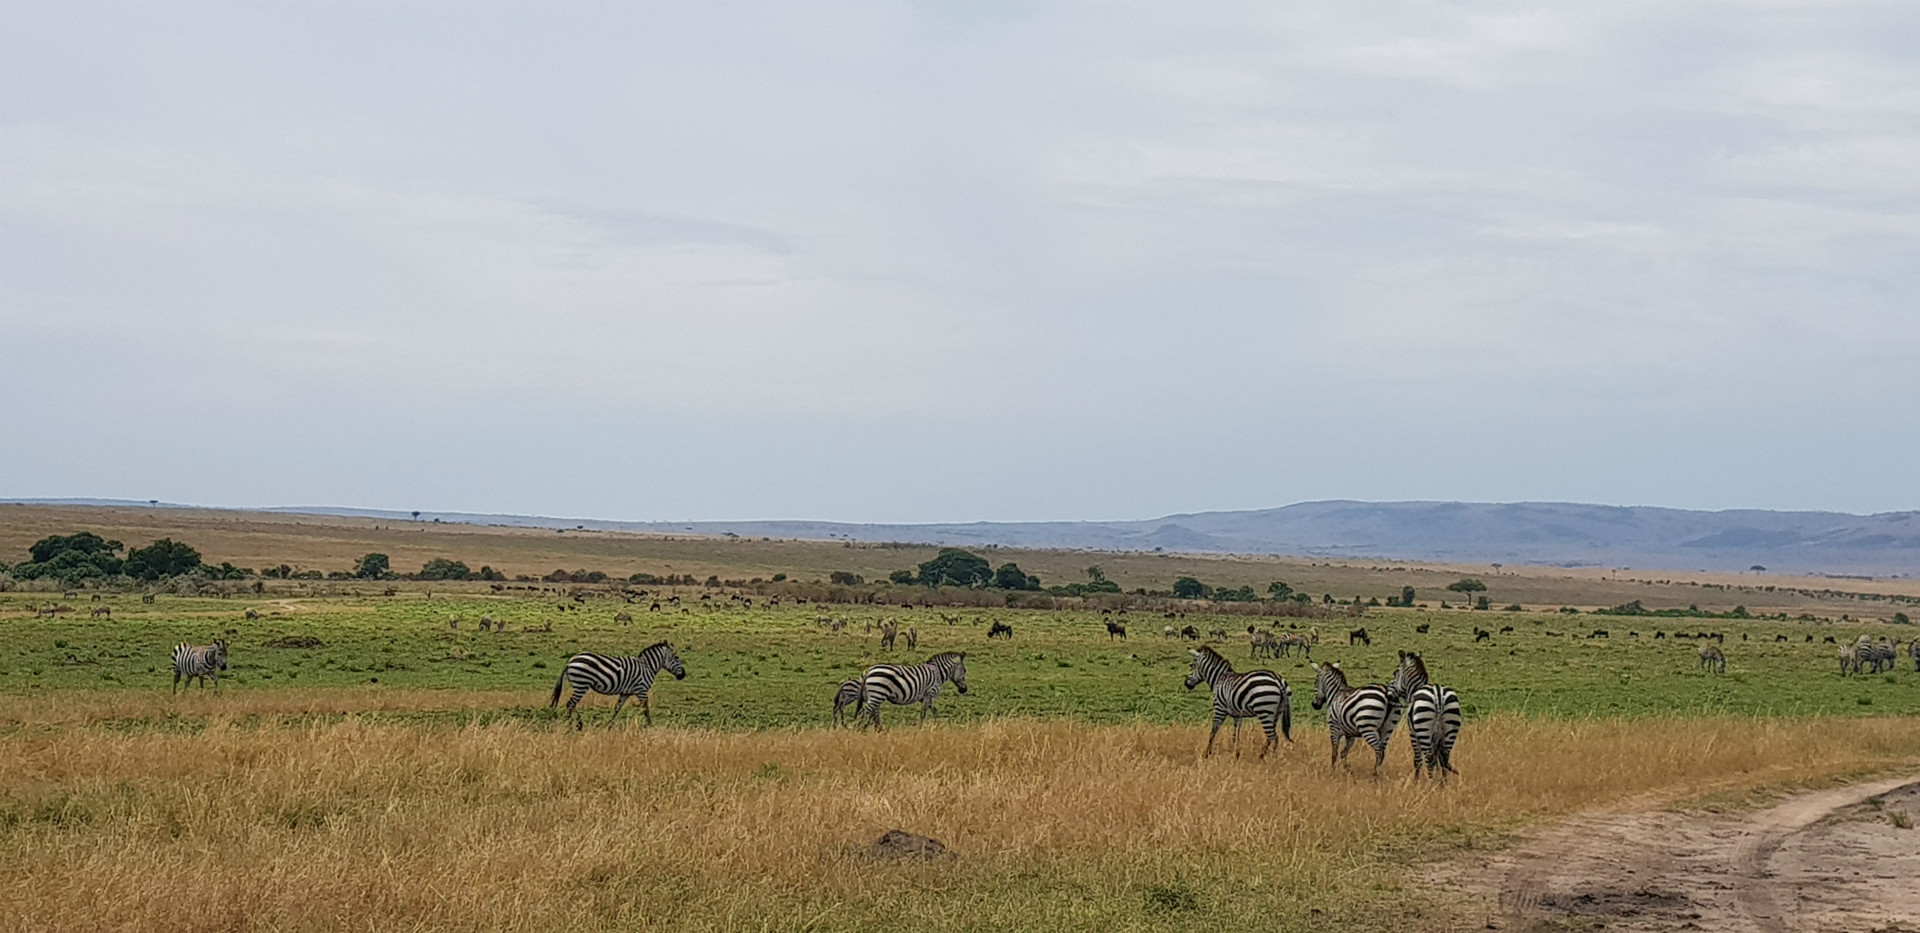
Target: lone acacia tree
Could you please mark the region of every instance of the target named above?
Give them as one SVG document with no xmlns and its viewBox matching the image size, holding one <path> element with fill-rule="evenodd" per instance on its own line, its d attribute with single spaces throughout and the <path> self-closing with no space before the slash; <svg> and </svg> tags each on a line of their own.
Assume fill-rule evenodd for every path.
<svg viewBox="0 0 1920 933">
<path fill-rule="evenodd" d="M 1468 577 L 1447 585 L 1446 589 L 1469 596 L 1474 593 L 1482 592 L 1488 589 L 1485 583 L 1477 579 Z"/>
</svg>

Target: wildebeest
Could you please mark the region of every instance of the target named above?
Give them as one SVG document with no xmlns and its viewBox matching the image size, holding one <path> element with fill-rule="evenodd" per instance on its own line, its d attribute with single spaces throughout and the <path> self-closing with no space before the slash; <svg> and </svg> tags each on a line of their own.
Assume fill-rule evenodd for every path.
<svg viewBox="0 0 1920 933">
<path fill-rule="evenodd" d="M 1127 635 L 1126 628 L 1124 624 L 1111 621 L 1107 621 L 1105 626 L 1110 639 L 1117 637 L 1125 641 Z"/>
<path fill-rule="evenodd" d="M 96 618 L 104 616 L 111 617 L 112 611 L 110 607 L 104 606 L 92 608 L 90 615 L 91 617 Z"/>
<path fill-rule="evenodd" d="M 1664 639 L 1667 637 L 1665 632 L 1661 630 L 1655 630 L 1654 638 L 1658 640 L 1660 639 Z"/>
<path fill-rule="evenodd" d="M 1595 629 L 1588 637 L 1589 639 L 1600 638 L 1610 638 L 1610 631 L 1603 629 Z"/>
<path fill-rule="evenodd" d="M 1500 634 L 1513 634 L 1515 630 L 1513 626 L 1509 625 L 1507 626 L 1503 626 L 1499 631 Z"/>
<path fill-rule="evenodd" d="M 1349 632 L 1349 642 L 1350 646 L 1357 644 L 1365 644 L 1370 646 L 1371 642 L 1370 637 L 1366 629 L 1363 627 Z"/>
<path fill-rule="evenodd" d="M 1198 631 L 1193 625 L 1188 625 L 1181 629 L 1180 634 L 1183 639 L 1192 640 L 1199 640 L 1199 635 Z"/>
<path fill-rule="evenodd" d="M 1429 632 L 1430 628 L 1430 623 L 1423 623 L 1415 627 L 1416 633 L 1425 634 Z"/>
<path fill-rule="evenodd" d="M 1004 622 L 996 621 L 991 626 L 988 635 L 989 639 L 1003 636 L 1009 639 L 1013 638 L 1013 629 L 1011 625 Z"/>
<path fill-rule="evenodd" d="M 623 611 L 615 614 L 613 618 L 615 622 L 623 624 L 631 624 L 632 618 L 629 613 Z"/>
<path fill-rule="evenodd" d="M 1474 632 L 1474 642 L 1490 641 L 1492 633 L 1486 630 L 1475 627 Z"/>
<path fill-rule="evenodd" d="M 259 613 L 254 608 L 248 608 L 244 614 L 244 618 L 249 621 L 259 619 Z"/>
</svg>

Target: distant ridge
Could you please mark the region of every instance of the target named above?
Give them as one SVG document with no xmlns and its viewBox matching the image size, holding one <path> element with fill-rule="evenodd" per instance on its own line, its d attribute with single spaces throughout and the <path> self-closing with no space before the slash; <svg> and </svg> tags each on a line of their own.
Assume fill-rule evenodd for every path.
<svg viewBox="0 0 1920 933">
<path fill-rule="evenodd" d="M 1911 575 L 1920 571 L 1920 511 L 1860 515 L 1834 512 L 1747 510 L 1707 511 L 1562 503 L 1365 502 L 1336 500 L 1300 503 L 1273 509 L 1178 514 L 1143 521 L 880 524 L 815 521 L 641 522 L 421 511 L 420 520 L 497 526 L 956 545 L 1132 551 L 1267 554 L 1468 563 L 1496 563 L 1744 571 L 1757 564 L 1777 573 Z M 412 521 L 411 512 L 330 507 L 277 507 L 250 511 Z M 146 501 L 91 499 L 11 499 L 4 502 L 154 508 Z"/>
</svg>

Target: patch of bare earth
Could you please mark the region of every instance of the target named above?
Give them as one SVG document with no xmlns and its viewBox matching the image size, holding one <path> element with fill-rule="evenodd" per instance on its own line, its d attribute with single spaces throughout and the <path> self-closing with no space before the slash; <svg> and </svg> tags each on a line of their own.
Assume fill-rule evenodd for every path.
<svg viewBox="0 0 1920 933">
<path fill-rule="evenodd" d="M 1499 853 L 1477 853 L 1434 867 L 1423 881 L 1458 898 L 1460 916 L 1488 929 L 1650 931 L 1690 930 L 1711 933 L 1787 933 L 1791 931 L 1854 931 L 1880 933 L 1920 933 L 1920 887 L 1906 882 L 1919 875 L 1920 777 L 1908 775 L 1795 795 L 1771 806 L 1750 812 L 1609 812 L 1578 817 L 1529 836 Z"/>
</svg>

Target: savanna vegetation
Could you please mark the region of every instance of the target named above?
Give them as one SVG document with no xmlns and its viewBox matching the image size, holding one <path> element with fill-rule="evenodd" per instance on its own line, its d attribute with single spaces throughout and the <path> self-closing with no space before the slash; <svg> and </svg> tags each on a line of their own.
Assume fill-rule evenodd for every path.
<svg viewBox="0 0 1920 933">
<path fill-rule="evenodd" d="M 326 558 L 229 549 L 219 529 L 97 527 L 99 556 L 113 541 L 193 541 L 205 565 L 273 568 L 238 581 L 208 572 L 58 592 L 42 577 L 16 577 L 0 609 L 0 915 L 22 929 L 899 929 L 903 914 L 927 929 L 1146 929 L 1236 922 L 1264 929 L 1379 929 L 1480 923 L 1409 873 L 1546 817 L 1626 801 L 1739 801 L 1747 794 L 1905 767 L 1920 761 L 1920 672 L 1842 675 L 1827 637 L 1910 638 L 1914 630 L 1858 612 L 1858 598 L 1787 614 L 1763 591 L 1678 602 L 1609 587 L 1545 602 L 1504 574 L 1449 593 L 1460 572 L 1399 575 L 1347 568 L 1342 600 L 1363 606 L 1324 610 L 1331 578 L 1311 564 L 1190 563 L 1151 579 L 1125 555 L 996 554 L 980 564 L 926 548 L 916 554 L 817 545 L 819 564 L 720 564 L 730 543 L 688 542 L 686 554 L 519 553 L 486 535 L 449 538 L 423 553 L 331 529 Z M 1377 782 L 1361 764 L 1333 771 L 1303 657 L 1249 659 L 1246 626 L 1319 633 L 1314 660 L 1339 660 L 1356 681 L 1386 679 L 1400 649 L 1420 650 L 1436 678 L 1460 691 L 1468 716 L 1447 785 L 1413 781 L 1404 734 Z M 1193 641 L 1164 631 L 1190 627 L 1242 668 L 1270 667 L 1295 687 L 1294 741 L 1265 761 L 1227 749 L 1204 761 L 1208 696 L 1181 688 Z M 651 729 L 631 711 L 609 724 L 610 699 L 590 698 L 585 731 L 569 729 L 546 703 L 567 656 L 581 650 L 630 655 L 658 639 L 674 643 L 690 675 L 655 687 Z M 969 693 L 943 692 L 933 722 L 890 706 L 880 735 L 828 726 L 834 685 L 877 661 L 917 660 L 946 649 L 967 651 Z M 218 636 L 232 645 L 219 688 L 170 693 L 169 648 Z M 954 855 L 929 861 L 876 862 L 863 848 L 891 827 L 937 836 Z M 768 595 L 839 570 L 885 599 L 830 604 Z M 943 586 L 992 597 L 975 606 L 919 606 L 923 564 L 932 562 Z M 1209 589 L 1121 611 L 1101 601 L 1134 589 L 1171 589 L 1182 575 Z M 1526 601 L 1519 611 L 1421 608 L 1418 592 Z M 1049 609 L 1018 608 L 1032 576 L 1082 586 Z M 886 650 L 868 626 L 889 619 L 916 630 L 919 648 Z M 1695 633 L 1720 634 L 1727 674 L 1699 667 Z M 469 568 L 465 578 L 397 579 L 438 558 Z M 1251 604 L 1315 606 L 1311 617 L 1235 615 Z M 994 622 L 1012 625 L 1013 639 L 986 639 Z M 1347 630 L 1362 625 L 1372 644 L 1348 645 Z"/>
</svg>

